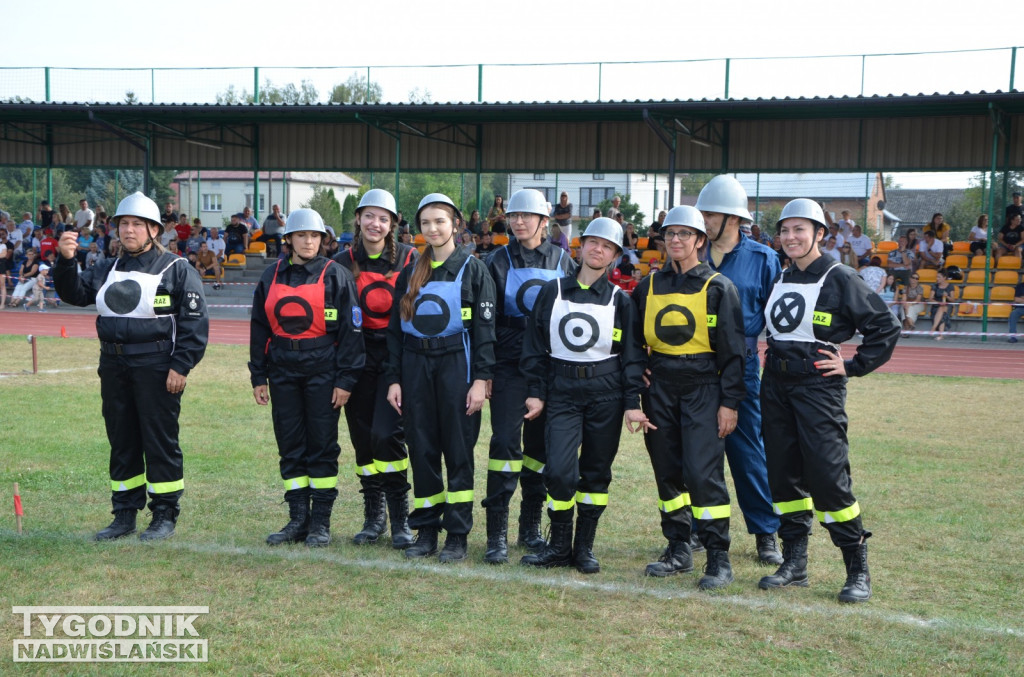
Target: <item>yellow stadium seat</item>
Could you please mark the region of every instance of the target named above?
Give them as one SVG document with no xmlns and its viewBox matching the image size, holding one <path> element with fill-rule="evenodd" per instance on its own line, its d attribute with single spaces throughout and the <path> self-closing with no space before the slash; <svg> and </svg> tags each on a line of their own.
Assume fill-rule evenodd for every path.
<svg viewBox="0 0 1024 677">
<path fill-rule="evenodd" d="M 964 300 L 974 300 L 983 301 L 985 289 L 983 285 L 968 285 L 963 287 L 961 298 Z"/>
<path fill-rule="evenodd" d="M 1007 255 L 999 258 L 995 267 L 1001 270 L 1020 270 L 1022 261 L 1021 258 Z"/>
<path fill-rule="evenodd" d="M 246 267 L 246 260 L 245 255 L 236 253 L 230 254 L 222 265 L 226 267 Z"/>
<path fill-rule="evenodd" d="M 873 256 L 878 258 L 880 262 L 879 266 L 885 268 L 888 264 L 888 253 L 877 253 Z"/>
<path fill-rule="evenodd" d="M 643 276 L 647 276 L 650 271 L 650 266 L 646 263 L 641 263 L 634 265 L 637 269 L 641 270 Z"/>
<path fill-rule="evenodd" d="M 249 247 L 245 251 L 246 254 L 257 255 L 261 256 L 266 257 L 267 251 L 266 244 L 263 242 L 250 242 Z"/>
<path fill-rule="evenodd" d="M 990 291 L 990 301 L 999 302 L 1012 302 L 1014 298 L 1014 287 L 1008 286 L 993 286 Z"/>
<path fill-rule="evenodd" d="M 958 254 L 968 254 L 970 251 L 970 242 L 964 241 L 956 241 L 952 243 L 952 252 Z"/>
<path fill-rule="evenodd" d="M 574 249 L 579 248 L 581 245 L 580 238 L 578 237 L 573 237 L 570 243 L 570 247 Z"/>
<path fill-rule="evenodd" d="M 945 266 L 957 266 L 961 268 L 967 268 L 969 264 L 969 257 L 962 254 L 951 254 L 945 258 Z"/>
<path fill-rule="evenodd" d="M 986 271 L 983 269 L 972 269 L 967 272 L 966 279 L 964 280 L 964 284 L 973 285 L 984 285 L 986 282 Z"/>
<path fill-rule="evenodd" d="M 937 271 L 933 269 L 929 269 L 921 268 L 917 272 L 919 279 L 922 284 L 927 283 L 934 283 L 936 280 L 936 275 Z"/>
<path fill-rule="evenodd" d="M 1012 305 L 1004 303 L 994 303 L 989 306 L 988 311 L 988 315 L 989 319 L 1008 319 L 1012 311 Z"/>
<path fill-rule="evenodd" d="M 1017 271 L 1003 270 L 999 270 L 994 273 L 993 284 L 1000 285 L 1016 285 L 1019 281 L 1019 274 Z"/>
<path fill-rule="evenodd" d="M 492 238 L 493 244 L 498 245 L 507 245 L 509 242 L 509 237 L 505 234 L 495 234 Z"/>
<path fill-rule="evenodd" d="M 644 250 L 641 255 L 641 261 L 648 264 L 652 260 L 661 260 L 661 253 L 656 250 Z"/>
<path fill-rule="evenodd" d="M 425 245 L 426 243 L 425 239 L 422 233 L 416 233 L 413 239 L 413 245 Z"/>
<path fill-rule="evenodd" d="M 875 250 L 880 253 L 887 253 L 894 250 L 898 248 L 898 243 L 893 241 L 885 240 L 879 242 Z"/>
<path fill-rule="evenodd" d="M 638 238 L 637 248 L 641 250 L 647 249 L 649 242 L 649 237 L 645 236 Z"/>
<path fill-rule="evenodd" d="M 920 284 L 922 291 L 922 298 L 926 301 L 931 298 L 931 284 Z"/>
</svg>

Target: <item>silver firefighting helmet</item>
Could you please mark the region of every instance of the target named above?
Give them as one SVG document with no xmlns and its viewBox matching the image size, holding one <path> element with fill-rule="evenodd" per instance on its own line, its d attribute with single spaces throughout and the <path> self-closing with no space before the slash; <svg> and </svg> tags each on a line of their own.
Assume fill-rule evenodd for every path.
<svg viewBox="0 0 1024 677">
<path fill-rule="evenodd" d="M 623 230 L 621 225 L 613 219 L 605 217 L 598 217 L 591 221 L 581 236 L 581 241 L 589 237 L 599 237 L 607 240 L 616 245 L 620 253 L 623 251 Z"/>
<path fill-rule="evenodd" d="M 793 200 L 786 204 L 782 211 L 779 219 L 776 225 L 776 233 L 780 230 L 782 222 L 786 219 L 791 218 L 803 218 L 811 221 L 816 224 L 817 228 L 827 230 L 824 214 L 820 205 L 811 199 L 801 198 Z"/>
<path fill-rule="evenodd" d="M 547 202 L 545 196 L 539 191 L 535 189 L 521 189 L 512 194 L 506 205 L 506 214 L 519 213 L 537 214 L 542 217 L 548 217 L 550 213 L 547 207 Z"/>
<path fill-rule="evenodd" d="M 121 216 L 135 216 L 146 220 L 158 226 L 163 233 L 163 225 L 161 221 L 161 214 L 159 208 L 155 202 L 140 192 L 136 192 L 121 200 L 112 219 L 116 227 Z"/>
<path fill-rule="evenodd" d="M 293 211 L 287 218 L 284 235 L 288 235 L 296 232 L 305 231 L 312 231 L 321 233 L 327 236 L 328 232 L 321 215 L 317 211 L 307 208 L 302 208 Z"/>
<path fill-rule="evenodd" d="M 383 189 L 371 189 L 363 195 L 355 211 L 357 213 L 365 207 L 376 207 L 387 210 L 391 215 L 395 226 L 397 224 L 397 206 L 394 196 L 389 192 Z"/>
<path fill-rule="evenodd" d="M 748 200 L 746 192 L 740 183 L 734 177 L 726 175 L 720 175 L 711 179 L 700 192 L 696 205 L 697 209 L 702 212 L 710 212 L 736 216 L 743 220 L 754 221 L 748 209 Z"/>
<path fill-rule="evenodd" d="M 453 208 L 459 221 L 463 221 L 462 213 L 450 198 L 443 194 L 439 193 L 431 193 L 422 198 L 417 209 L 415 216 L 415 225 L 417 230 L 419 230 L 419 218 L 422 211 L 428 206 L 436 204 L 444 204 Z"/>
<path fill-rule="evenodd" d="M 686 226 L 706 235 L 706 230 L 704 220 L 700 210 L 692 206 L 684 205 L 671 208 L 662 225 L 663 229 L 669 226 L 677 225 Z"/>
</svg>

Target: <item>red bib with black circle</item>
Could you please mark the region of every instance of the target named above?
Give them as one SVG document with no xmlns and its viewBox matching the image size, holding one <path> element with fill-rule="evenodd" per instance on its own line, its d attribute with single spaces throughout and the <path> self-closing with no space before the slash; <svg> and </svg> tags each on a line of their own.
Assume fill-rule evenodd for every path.
<svg viewBox="0 0 1024 677">
<path fill-rule="evenodd" d="M 301 339 L 316 338 L 326 335 L 325 298 L 324 276 L 328 266 L 334 262 L 328 262 L 316 283 L 292 287 L 276 282 L 280 264 L 278 260 L 265 302 L 265 310 L 272 332 L 276 336 L 292 339 Z"/>
</svg>

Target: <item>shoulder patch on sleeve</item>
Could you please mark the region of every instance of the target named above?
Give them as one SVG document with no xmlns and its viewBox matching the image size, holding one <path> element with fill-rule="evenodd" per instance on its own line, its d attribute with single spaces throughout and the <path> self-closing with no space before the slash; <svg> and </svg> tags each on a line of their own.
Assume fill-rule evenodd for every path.
<svg viewBox="0 0 1024 677">
<path fill-rule="evenodd" d="M 360 307 L 357 305 L 352 307 L 352 322 L 354 327 L 359 328 L 362 326 L 362 312 Z"/>
</svg>

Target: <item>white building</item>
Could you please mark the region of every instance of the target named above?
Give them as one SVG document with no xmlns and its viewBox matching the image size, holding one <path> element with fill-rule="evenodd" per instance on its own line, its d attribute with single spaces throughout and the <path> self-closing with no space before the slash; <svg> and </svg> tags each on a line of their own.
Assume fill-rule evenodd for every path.
<svg viewBox="0 0 1024 677">
<path fill-rule="evenodd" d="M 648 225 L 655 220 L 659 210 L 669 210 L 668 197 L 668 174 L 620 173 L 565 174 L 545 173 L 517 173 L 509 175 L 509 194 L 524 188 L 532 188 L 541 191 L 553 206 L 558 203 L 560 192 L 568 192 L 569 202 L 573 204 L 573 218 L 589 221 L 596 206 L 617 193 L 630 196 L 631 201 L 637 204 L 644 215 L 645 222 L 636 226 Z M 675 196 L 678 205 L 681 196 L 682 174 L 677 174 Z"/>
<path fill-rule="evenodd" d="M 274 204 L 278 204 L 285 215 L 299 208 L 313 196 L 313 187 L 319 185 L 331 188 L 339 204 L 343 204 L 347 196 L 358 192 L 360 184 L 348 175 L 340 172 L 259 172 L 259 206 L 254 205 L 255 185 L 254 172 L 238 171 L 191 170 L 175 176 L 178 199 L 178 211 L 188 214 L 190 219 L 198 216 L 206 226 L 219 226 L 233 214 L 241 212 L 244 207 L 251 207 L 258 221 L 262 222 Z"/>
</svg>

